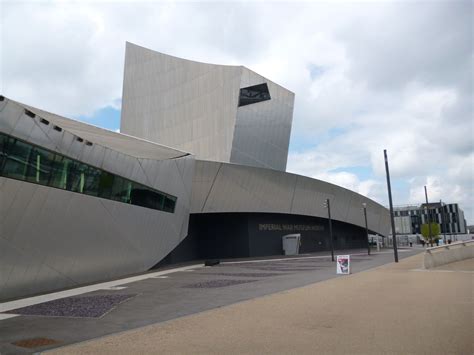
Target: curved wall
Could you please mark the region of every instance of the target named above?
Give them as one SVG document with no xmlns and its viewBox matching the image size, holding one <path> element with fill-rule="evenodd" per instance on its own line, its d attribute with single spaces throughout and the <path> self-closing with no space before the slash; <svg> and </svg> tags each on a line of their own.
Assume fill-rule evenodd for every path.
<svg viewBox="0 0 474 355">
<path fill-rule="evenodd" d="M 373 232 L 384 236 L 388 235 L 390 228 L 390 215 L 387 209 L 374 201 L 347 189 L 322 181 L 294 174 L 268 169 L 199 160 L 196 160 L 195 172 L 193 182 L 191 205 L 191 213 L 277 213 L 327 218 L 327 210 L 324 206 L 325 199 L 329 198 L 331 202 L 331 216 L 334 220 L 365 228 L 365 224 L 362 203 L 366 203 L 367 209 L 368 228 Z"/>
<path fill-rule="evenodd" d="M 271 99 L 253 104 L 238 107 L 233 138 L 231 156 L 229 162 L 251 166 L 275 169 L 282 171 L 286 169 L 295 95 L 288 90 L 272 82 L 260 75 L 242 66 L 242 75 L 240 88 L 243 88 L 263 83 L 267 84 Z"/>
<path fill-rule="evenodd" d="M 165 160 L 133 157 L 134 149 L 119 151 L 113 150 L 94 141 L 91 146 L 77 140 L 77 136 L 67 131 L 63 124 L 62 131 L 55 130 L 52 115 L 48 125 L 41 123 L 39 116 L 31 117 L 25 114 L 25 107 L 5 98 L 0 104 L 0 131 L 5 133 L 164 192 L 177 196 L 175 212 L 170 213 L 7 178 L 0 177 L 0 278 L 1 300 L 119 277 L 128 274 L 146 271 L 176 247 L 187 234 L 188 228 L 192 176 L 194 168 L 194 157 L 175 150 L 165 148 L 149 143 L 147 149 L 149 156 L 153 156 L 153 146 L 157 146 L 156 157 L 165 154 Z M 97 128 L 75 122 L 92 137 Z M 129 137 L 131 147 L 143 147 L 141 142 Z M 106 139 L 123 139 L 122 135 L 112 134 Z"/>
<path fill-rule="evenodd" d="M 121 118 L 121 132 L 169 146 L 192 153 L 204 159 L 223 161 L 229 161 L 238 104 L 238 95 L 241 76 L 241 67 L 209 64 L 179 58 L 164 54 L 127 42 L 126 46 Z"/>
<path fill-rule="evenodd" d="M 193 260 L 197 260 L 229 258 L 240 258 L 283 255 L 282 242 L 282 237 L 288 234 L 298 233 L 301 237 L 300 253 L 312 253 L 331 250 L 330 237 L 327 219 L 323 218 L 290 214 L 270 213 L 200 213 L 190 215 L 189 233 L 185 240 L 155 267 Z M 365 228 L 358 227 L 344 222 L 332 221 L 333 241 L 335 250 L 343 250 L 367 247 L 367 240 Z"/>
<path fill-rule="evenodd" d="M 147 139 L 195 154 L 197 158 L 215 161 L 228 162 L 275 169 L 284 171 L 286 167 L 295 94 L 283 87 L 242 66 L 230 66 L 204 63 L 178 58 L 128 43 L 126 47 L 121 124 L 121 132 Z M 271 99 L 239 107 L 240 89 L 263 83 L 267 84 Z"/>
</svg>

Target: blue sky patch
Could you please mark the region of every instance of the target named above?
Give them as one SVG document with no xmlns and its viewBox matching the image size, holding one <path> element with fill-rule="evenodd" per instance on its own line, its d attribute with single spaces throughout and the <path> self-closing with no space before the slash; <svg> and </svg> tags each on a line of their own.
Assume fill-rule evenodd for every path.
<svg viewBox="0 0 474 355">
<path fill-rule="evenodd" d="M 121 112 L 120 110 L 110 106 L 108 106 L 95 111 L 92 116 L 79 116 L 74 118 L 79 120 L 96 126 L 114 131 L 120 128 L 120 116 Z"/>
<path fill-rule="evenodd" d="M 311 63 L 307 65 L 307 67 L 309 71 L 311 80 L 313 81 L 317 79 L 321 76 L 323 75 L 326 70 L 324 67 L 316 65 L 317 64 Z"/>
</svg>

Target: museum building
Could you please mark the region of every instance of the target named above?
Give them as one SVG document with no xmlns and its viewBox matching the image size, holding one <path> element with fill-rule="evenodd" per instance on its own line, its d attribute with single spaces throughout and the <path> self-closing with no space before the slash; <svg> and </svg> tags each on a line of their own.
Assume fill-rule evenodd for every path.
<svg viewBox="0 0 474 355">
<path fill-rule="evenodd" d="M 47 112 L 0 96 L 0 278 L 1 300 L 56 290 L 147 271 L 165 264 L 212 258 L 231 258 L 282 254 L 282 236 L 295 233 L 301 234 L 301 253 L 329 250 L 328 212 L 323 202 L 330 200 L 335 249 L 361 248 L 367 244 L 362 204 L 366 205 L 369 232 L 387 236 L 390 229 L 389 211 L 378 203 L 352 191 L 323 181 L 285 172 L 293 113 L 294 93 L 244 67 L 202 63 L 166 55 L 127 42 L 126 47 L 120 134 Z"/>
</svg>

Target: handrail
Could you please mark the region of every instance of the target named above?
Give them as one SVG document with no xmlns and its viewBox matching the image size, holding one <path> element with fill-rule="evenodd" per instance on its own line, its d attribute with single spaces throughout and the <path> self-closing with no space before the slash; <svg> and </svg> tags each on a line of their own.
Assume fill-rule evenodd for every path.
<svg viewBox="0 0 474 355">
<path fill-rule="evenodd" d="M 457 246 L 461 245 L 466 246 L 467 244 L 474 243 L 474 240 L 469 240 L 465 241 L 461 241 L 450 244 L 440 246 L 432 247 L 426 249 L 426 252 L 431 253 L 431 251 L 434 251 L 438 250 L 443 249 L 449 250 L 450 247 Z"/>
</svg>

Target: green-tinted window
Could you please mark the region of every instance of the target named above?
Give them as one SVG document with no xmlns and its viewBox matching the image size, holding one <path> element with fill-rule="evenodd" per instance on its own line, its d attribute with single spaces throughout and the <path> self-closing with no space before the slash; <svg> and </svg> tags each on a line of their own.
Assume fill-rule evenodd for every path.
<svg viewBox="0 0 474 355">
<path fill-rule="evenodd" d="M 137 183 L 133 183 L 131 193 L 131 203 L 137 205 L 151 208 L 156 209 L 163 210 L 163 194 L 159 192 L 150 189 L 142 185 Z"/>
<path fill-rule="evenodd" d="M 84 171 L 84 180 L 83 193 L 93 196 L 98 196 L 99 186 L 101 172 L 102 171 L 98 169 L 90 166 L 86 166 L 86 168 Z"/>
<path fill-rule="evenodd" d="M 67 175 L 67 167 L 71 160 L 58 154 L 55 154 L 53 159 L 51 161 L 51 173 L 50 173 L 48 186 L 54 187 L 62 189 L 66 189 Z"/>
<path fill-rule="evenodd" d="M 0 133 L 0 176 L 11 178 L 75 192 L 122 202 L 153 209 L 174 213 L 177 198 L 116 175 L 42 148 Z"/>
<path fill-rule="evenodd" d="M 112 193 L 112 188 L 114 181 L 114 175 L 104 171 L 102 171 L 100 176 L 99 185 L 99 197 L 105 198 L 107 199 L 111 199 Z"/>
<path fill-rule="evenodd" d="M 68 166 L 67 179 L 66 186 L 67 190 L 77 192 L 84 193 L 85 176 L 88 166 L 84 164 L 77 161 L 72 161 Z"/>
<path fill-rule="evenodd" d="M 176 197 L 167 195 L 166 197 L 165 197 L 163 210 L 167 212 L 175 213 L 174 212 L 174 210 L 176 202 Z"/>
<path fill-rule="evenodd" d="M 123 186 L 126 180 L 118 176 L 115 176 L 113 183 L 111 187 L 111 199 L 116 201 L 120 201 L 123 202 L 122 199 L 122 194 Z"/>
<path fill-rule="evenodd" d="M 52 168 L 52 162 L 54 159 L 55 154 L 46 150 L 38 148 L 32 150 L 32 154 L 30 156 L 30 172 L 28 181 L 33 182 L 39 183 L 45 185 L 50 185 L 50 181 Z"/>
<path fill-rule="evenodd" d="M 29 159 L 32 146 L 13 138 L 10 138 L 5 146 L 6 150 L 4 153 L 6 160 L 2 170 L 5 175 L 12 178 L 22 180 L 26 180 L 28 169 Z"/>
<path fill-rule="evenodd" d="M 6 135 L 1 135 L 0 133 L 0 171 L 3 170 L 4 162 L 5 164 L 6 158 L 7 146 L 9 139 Z"/>
</svg>

